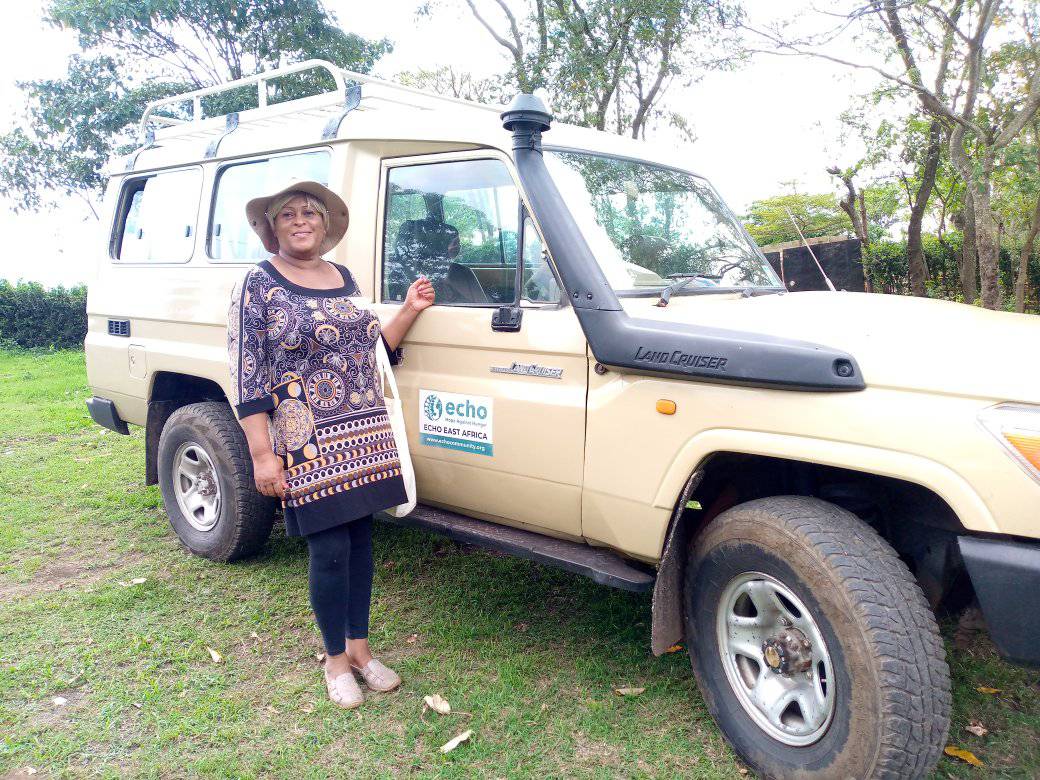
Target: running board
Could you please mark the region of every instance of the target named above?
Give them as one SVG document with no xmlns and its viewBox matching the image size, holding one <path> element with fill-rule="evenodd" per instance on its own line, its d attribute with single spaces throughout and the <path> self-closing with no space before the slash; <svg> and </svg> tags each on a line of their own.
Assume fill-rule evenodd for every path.
<svg viewBox="0 0 1040 780">
<path fill-rule="evenodd" d="M 384 513 L 378 514 L 381 520 L 400 526 L 420 528 L 446 536 L 454 540 L 493 550 L 558 568 L 588 577 L 600 584 L 636 592 L 650 591 L 654 583 L 654 575 L 627 562 L 616 554 L 605 549 L 592 547 L 586 544 L 558 539 L 527 531 L 472 518 L 446 510 L 419 504 L 410 514 L 400 519 Z"/>
</svg>

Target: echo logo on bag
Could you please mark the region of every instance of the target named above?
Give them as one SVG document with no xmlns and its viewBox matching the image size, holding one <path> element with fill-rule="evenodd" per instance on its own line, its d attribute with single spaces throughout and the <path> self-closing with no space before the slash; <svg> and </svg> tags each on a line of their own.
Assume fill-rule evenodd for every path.
<svg viewBox="0 0 1040 780">
<path fill-rule="evenodd" d="M 419 406 L 420 444 L 489 456 L 493 456 L 493 398 L 420 389 Z"/>
</svg>

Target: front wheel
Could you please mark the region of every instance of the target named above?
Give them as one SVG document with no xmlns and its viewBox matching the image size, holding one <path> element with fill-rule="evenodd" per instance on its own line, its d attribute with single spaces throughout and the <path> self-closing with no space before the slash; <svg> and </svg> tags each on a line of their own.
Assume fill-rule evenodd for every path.
<svg viewBox="0 0 1040 780">
<path fill-rule="evenodd" d="M 948 729 L 951 698 L 949 672 L 935 620 L 917 583 L 891 547 L 866 524 L 843 509 L 816 499 L 792 496 L 755 500 L 721 513 L 694 541 L 687 566 L 684 595 L 687 636 L 694 672 L 709 710 L 738 754 L 764 777 L 916 778 L 925 776 L 939 760 Z"/>
</svg>

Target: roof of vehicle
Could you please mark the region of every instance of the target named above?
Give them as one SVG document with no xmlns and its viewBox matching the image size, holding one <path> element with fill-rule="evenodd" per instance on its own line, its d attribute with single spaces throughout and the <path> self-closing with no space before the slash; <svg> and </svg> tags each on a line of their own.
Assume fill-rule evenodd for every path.
<svg viewBox="0 0 1040 780">
<path fill-rule="evenodd" d="M 338 140 L 368 140 L 444 142 L 462 147 L 491 148 L 511 154 L 511 134 L 502 127 L 500 113 L 506 108 L 447 97 L 344 70 L 321 60 L 310 61 L 148 104 L 141 122 L 142 146 L 130 154 L 111 161 L 106 172 L 111 175 L 177 166 L 212 159 L 223 159 L 268 152 L 273 153 L 311 146 L 320 146 Z M 684 154 L 673 144 L 658 145 L 556 121 L 543 138 L 543 144 L 640 159 L 688 170 Z M 267 105 L 268 81 L 316 68 L 329 72 L 337 85 L 334 91 Z M 201 103 L 206 97 L 255 85 L 258 93 L 257 107 L 233 114 L 204 117 Z M 182 107 L 191 102 L 190 118 L 176 118 L 169 113 L 170 107 Z"/>
</svg>

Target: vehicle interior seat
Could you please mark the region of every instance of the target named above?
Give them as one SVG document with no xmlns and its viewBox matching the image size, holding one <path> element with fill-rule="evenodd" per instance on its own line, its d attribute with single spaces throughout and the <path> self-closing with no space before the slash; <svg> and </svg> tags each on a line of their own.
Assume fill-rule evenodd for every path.
<svg viewBox="0 0 1040 780">
<path fill-rule="evenodd" d="M 460 247 L 458 230 L 450 224 L 429 217 L 421 219 L 403 221 L 398 230 L 391 256 L 394 263 L 388 275 L 388 292 L 391 298 L 401 300 L 411 282 L 421 274 L 425 275 L 433 284 L 438 300 L 444 303 L 463 303 L 486 304 L 491 301 L 472 269 L 461 263 L 453 261 Z"/>
</svg>

